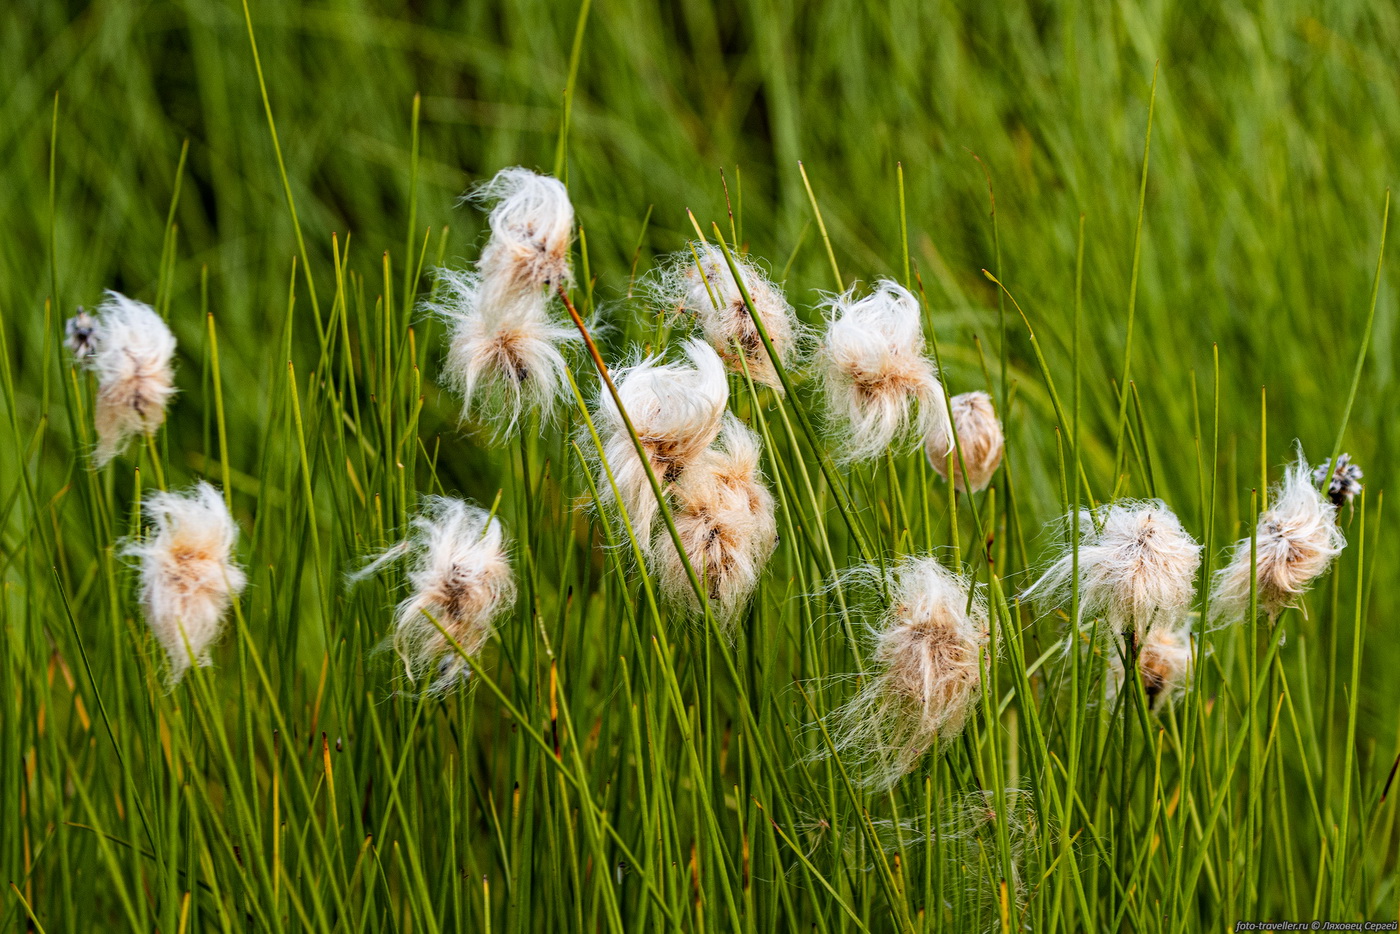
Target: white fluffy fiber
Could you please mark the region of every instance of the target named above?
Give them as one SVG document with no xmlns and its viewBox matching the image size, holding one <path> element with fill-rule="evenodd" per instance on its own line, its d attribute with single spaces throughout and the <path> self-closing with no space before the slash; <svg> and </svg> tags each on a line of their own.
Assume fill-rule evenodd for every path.
<svg viewBox="0 0 1400 934">
<path fill-rule="evenodd" d="M 689 364 L 652 357 L 614 372 L 614 381 L 623 405 L 631 420 L 658 481 L 665 487 L 679 478 L 683 470 L 698 459 L 719 436 L 726 410 L 729 390 L 723 362 L 710 346 L 699 339 L 682 344 Z M 647 544 L 658 507 L 645 470 L 611 393 L 601 392 L 597 420 L 606 460 L 639 543 Z M 599 482 L 605 503 L 613 497 L 605 476 Z"/>
<path fill-rule="evenodd" d="M 96 374 L 98 382 L 95 423 L 98 440 L 94 458 L 99 466 L 105 465 L 124 449 L 132 436 L 153 434 L 164 422 L 169 399 L 174 393 L 172 361 L 177 342 L 163 319 L 150 306 L 109 290 L 97 311 L 97 320 L 91 338 L 91 351 L 81 358 L 84 364 Z"/>
<path fill-rule="evenodd" d="M 1211 614 L 1214 619 L 1242 620 L 1250 610 L 1251 577 L 1255 581 L 1259 609 L 1272 618 L 1301 597 L 1347 544 L 1336 520 L 1336 510 L 1315 485 L 1313 473 L 1299 447 L 1297 461 L 1287 469 L 1283 481 L 1272 492 L 1270 506 L 1259 516 L 1251 561 L 1251 538 L 1245 537 L 1235 544 L 1230 563 L 1215 574 L 1211 599 Z"/>
<path fill-rule="evenodd" d="M 1080 512 L 1079 575 L 1078 582 L 1081 618 L 1088 619 L 1101 615 L 1110 625 L 1106 633 L 1135 632 L 1140 641 L 1154 624 L 1176 625 L 1186 615 L 1195 593 L 1195 578 L 1201 561 L 1201 547 L 1186 531 L 1173 512 L 1160 500 L 1144 501 L 1120 501 Z M 1024 596 L 1046 604 L 1069 607 L 1075 584 L 1073 547 L 1067 539 L 1059 556 Z"/>
<path fill-rule="evenodd" d="M 199 482 L 188 493 L 154 492 L 147 495 L 143 508 L 153 528 L 145 539 L 128 543 L 123 552 L 140 559 L 141 601 L 150 627 L 169 658 L 169 681 L 176 684 L 192 664 L 209 665 L 211 647 L 222 631 L 224 618 L 233 597 L 244 589 L 247 577 L 232 558 L 239 531 L 220 493 L 208 483 Z"/>
<path fill-rule="evenodd" d="M 828 324 L 817 354 L 817 369 L 826 400 L 827 422 L 833 436 L 831 446 L 838 460 L 849 463 L 866 460 L 939 434 L 949 437 L 945 399 L 934 364 L 925 354 L 919 303 L 909 291 L 891 280 L 880 280 L 871 294 L 859 299 L 852 290 L 827 300 Z"/>
<path fill-rule="evenodd" d="M 494 630 L 494 622 L 513 605 L 517 589 L 507 553 L 504 526 L 484 509 L 456 498 L 430 495 L 412 522 L 412 535 L 386 551 L 354 576 L 363 579 L 407 554 L 411 559 L 407 574 L 410 592 L 397 606 L 394 631 L 389 643 L 402 661 L 411 682 L 428 681 L 428 693 L 443 694 L 463 681 L 470 672 L 452 640 L 467 654 L 478 653 Z"/>
</svg>

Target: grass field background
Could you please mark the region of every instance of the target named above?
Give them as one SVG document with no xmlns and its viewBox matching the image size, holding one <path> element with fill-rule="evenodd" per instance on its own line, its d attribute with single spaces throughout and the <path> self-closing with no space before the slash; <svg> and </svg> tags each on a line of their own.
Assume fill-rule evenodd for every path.
<svg viewBox="0 0 1400 934">
<path fill-rule="evenodd" d="M 1385 3 L 828 4 L 593 1 L 584 21 L 574 3 L 318 2 L 98 2 L 8 5 L 0 14 L 0 319 L 5 362 L 0 454 L 0 882 L 0 930 L 1198 930 L 1245 918 L 1397 919 L 1396 790 L 1382 797 L 1400 751 L 1397 543 L 1383 496 L 1400 444 L 1392 414 L 1397 333 L 1394 265 L 1376 271 L 1400 134 L 1400 11 Z M 810 324 L 821 293 L 891 275 L 918 274 L 949 390 L 989 389 L 1008 428 L 1008 462 L 993 491 L 957 505 L 915 453 L 842 473 L 882 555 L 934 549 L 1005 592 L 988 704 L 966 737 L 882 796 L 851 788 L 821 747 L 814 721 L 848 696 L 863 617 L 822 585 L 860 558 L 804 438 L 783 428 L 796 405 L 734 385 L 734 409 L 766 434 L 782 542 L 733 646 L 685 614 L 649 607 L 627 554 L 589 512 L 576 409 L 517 444 L 489 445 L 439 385 L 443 327 L 417 313 L 435 267 L 476 258 L 484 216 L 455 200 L 468 187 L 515 163 L 565 177 L 579 217 L 574 300 L 592 318 L 608 362 L 666 342 L 672 327 L 643 298 L 646 273 L 695 234 L 685 210 L 764 261 Z M 1208 549 L 1207 567 L 1252 527 L 1257 498 L 1301 443 L 1319 463 L 1339 438 L 1367 473 L 1367 495 L 1341 517 L 1350 545 L 1271 656 L 1266 622 L 1206 633 L 1199 684 L 1151 720 L 1118 710 L 1091 679 L 1069 688 L 1056 650 L 1065 622 L 1013 602 L 1045 560 L 1080 461 L 1089 497 L 1162 496 Z M 391 573 L 347 590 L 344 575 L 401 534 L 422 492 L 501 502 L 524 595 L 468 690 L 441 700 L 414 696 L 381 642 L 400 592 Z M 211 667 L 167 691 L 117 540 L 139 531 L 138 491 L 197 479 L 229 486 L 251 584 Z M 63 321 L 107 287 L 155 304 L 178 336 L 177 398 L 154 446 L 92 470 L 91 388 L 61 346 Z M 1079 446 L 1055 407 L 1079 382 Z M 591 399 L 597 374 L 580 354 L 573 373 Z M 1126 431 L 1117 390 L 1131 349 Z"/>
</svg>

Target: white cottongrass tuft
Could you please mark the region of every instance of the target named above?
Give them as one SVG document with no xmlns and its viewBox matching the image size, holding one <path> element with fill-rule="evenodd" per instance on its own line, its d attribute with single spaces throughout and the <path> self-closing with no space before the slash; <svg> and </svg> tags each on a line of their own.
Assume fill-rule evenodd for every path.
<svg viewBox="0 0 1400 934">
<path fill-rule="evenodd" d="M 1185 617 L 1195 594 L 1195 578 L 1201 561 L 1201 547 L 1186 531 L 1179 520 L 1161 500 L 1140 502 L 1123 501 L 1080 512 L 1079 587 L 1081 619 L 1105 618 L 1113 635 L 1134 633 L 1140 644 L 1154 624 L 1175 625 Z M 1024 596 L 1046 605 L 1070 607 L 1075 586 L 1072 545 L 1067 539 L 1059 556 Z"/>
<path fill-rule="evenodd" d="M 859 771 L 862 784 L 884 790 L 912 769 L 926 752 L 943 746 L 958 736 L 973 713 L 981 693 L 981 664 L 988 638 L 988 613 L 981 593 L 969 592 L 970 583 L 930 557 L 909 557 L 887 574 L 892 603 L 874 633 L 874 670 L 867 673 L 861 690 L 831 716 L 830 731 L 835 752 Z M 880 572 L 872 568 L 863 573 L 879 579 Z"/>
<path fill-rule="evenodd" d="M 466 197 L 476 202 L 494 204 L 488 217 L 491 234 L 478 262 L 478 270 L 485 283 L 488 299 L 494 303 L 516 292 L 538 291 L 567 283 L 571 276 L 569 253 L 572 238 L 574 211 L 565 186 L 557 179 L 518 166 L 502 170 Z"/>
<path fill-rule="evenodd" d="M 150 306 L 109 290 L 97 311 L 97 323 L 80 321 L 87 315 L 78 315 L 78 325 L 92 328 L 81 343 L 77 333 L 70 333 L 71 344 L 79 360 L 97 375 L 98 385 L 95 412 L 95 425 L 98 441 L 94 456 L 98 467 L 106 464 L 123 451 L 133 435 L 152 436 L 165 421 L 168 401 L 174 393 L 172 361 L 177 342 L 164 320 Z"/>
<path fill-rule="evenodd" d="M 144 510 L 153 528 L 146 539 L 128 542 L 122 552 L 140 559 L 141 600 L 147 621 L 169 659 L 169 683 L 178 683 L 191 665 L 209 666 L 211 647 L 220 635 L 231 600 L 245 588 L 247 578 L 232 556 L 239 530 L 218 490 L 202 480 L 187 493 L 153 492 L 145 497 Z"/>
<path fill-rule="evenodd" d="M 410 682 L 428 681 L 428 694 L 446 693 L 468 678 L 471 671 L 456 647 L 470 656 L 480 651 L 494 630 L 494 623 L 513 605 L 516 589 L 501 522 L 479 507 L 456 498 L 430 495 L 412 522 L 413 535 L 378 556 L 351 578 L 358 581 L 406 555 L 413 557 L 407 573 L 411 593 L 397 605 L 394 632 L 387 642 L 401 659 Z"/>
<path fill-rule="evenodd" d="M 925 355 L 919 303 L 907 289 L 890 280 L 881 280 L 870 295 L 857 299 L 853 290 L 827 300 L 828 326 L 817 353 L 818 370 L 826 401 L 828 423 L 835 437 L 831 448 L 842 462 L 867 460 L 917 438 L 925 439 L 940 433 L 949 439 L 944 394 L 933 362 Z"/>
<path fill-rule="evenodd" d="M 676 253 L 660 284 L 661 299 L 668 305 L 693 315 L 704 337 L 734 372 L 743 373 L 746 368 L 754 382 L 783 391 L 776 368 L 769 356 L 734 275 L 720 247 L 695 242 L 693 249 Z M 761 321 L 781 365 L 786 369 L 793 361 L 801 330 L 793 308 L 779 288 L 754 264 L 735 257 L 735 265 L 753 304 L 754 312 Z"/>
<path fill-rule="evenodd" d="M 1258 518 L 1252 563 L 1250 537 L 1237 541 L 1229 564 L 1216 573 L 1211 596 L 1211 617 L 1231 621 L 1242 620 L 1249 614 L 1251 579 L 1256 580 L 1258 608 L 1271 619 L 1300 598 L 1347 544 L 1336 520 L 1336 509 L 1313 483 L 1313 472 L 1299 447 L 1297 461 L 1287 469 L 1282 483 L 1272 491 L 1270 505 Z"/>
<path fill-rule="evenodd" d="M 493 290 L 482 275 L 441 269 L 438 274 L 439 298 L 427 306 L 449 324 L 449 346 L 443 372 L 449 387 L 463 398 L 463 419 L 478 419 L 491 426 L 498 440 L 518 429 L 527 412 L 536 411 L 547 419 L 567 386 L 567 364 L 561 348 L 581 339 L 574 327 L 557 322 L 549 314 L 549 295 L 541 289 L 507 291 Z"/>
<path fill-rule="evenodd" d="M 957 442 L 942 430 L 947 424 L 946 419 L 926 438 L 926 452 L 931 465 L 937 473 L 947 479 L 947 457 L 952 454 L 954 486 L 960 492 L 977 492 L 986 488 L 1001 462 L 1004 450 L 1004 433 L 991 398 L 986 392 L 974 391 L 953 396 L 950 401 Z M 959 446 L 962 454 L 961 462 L 956 454 Z M 964 462 L 967 469 L 966 478 L 963 472 Z"/>
<path fill-rule="evenodd" d="M 97 320 L 80 306 L 75 315 L 65 322 L 65 343 L 77 361 L 81 361 L 95 350 L 95 336 Z"/>
<path fill-rule="evenodd" d="M 699 459 L 718 437 L 726 411 L 729 391 L 723 363 L 712 348 L 701 340 L 689 340 L 682 345 L 690 364 L 664 363 L 656 356 L 614 372 L 614 381 L 623 406 L 631 420 L 654 473 L 663 488 L 679 479 L 684 470 Z M 645 469 L 610 391 L 602 390 L 596 420 L 603 445 L 603 453 L 638 541 L 645 547 L 649 541 L 658 506 Z M 605 503 L 612 499 L 611 487 L 603 475 L 598 484 Z"/>
<path fill-rule="evenodd" d="M 732 625 L 752 594 L 777 541 L 774 498 L 762 480 L 759 468 L 762 444 L 755 433 L 730 414 L 726 419 L 719 445 L 706 451 L 682 472 L 672 488 L 674 523 L 692 568 L 705 586 L 713 614 L 722 625 Z M 659 586 L 666 597 L 698 611 L 699 604 L 668 529 L 657 526 L 649 552 Z"/>
<path fill-rule="evenodd" d="M 1176 694 L 1188 684 L 1194 661 L 1194 649 L 1189 629 L 1184 625 L 1163 625 L 1152 628 L 1138 648 L 1137 666 L 1149 709 L 1156 710 L 1167 706 Z M 1112 664 L 1109 686 L 1110 697 L 1115 696 L 1124 686 L 1122 659 L 1115 654 Z"/>
</svg>

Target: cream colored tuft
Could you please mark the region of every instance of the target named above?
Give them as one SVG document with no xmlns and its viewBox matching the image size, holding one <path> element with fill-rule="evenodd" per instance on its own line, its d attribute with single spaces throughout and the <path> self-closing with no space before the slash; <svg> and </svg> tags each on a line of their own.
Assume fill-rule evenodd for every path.
<svg viewBox="0 0 1400 934">
<path fill-rule="evenodd" d="M 1163 625 L 1152 628 L 1139 648 L 1137 665 L 1149 709 L 1157 710 L 1168 705 L 1177 693 L 1188 685 L 1194 659 L 1194 651 L 1190 630 L 1184 625 L 1177 626 Z M 1115 696 L 1124 684 L 1122 659 L 1115 652 L 1109 684 L 1111 697 Z"/>
<path fill-rule="evenodd" d="M 988 615 L 980 594 L 969 592 L 970 583 L 930 557 L 910 557 L 889 573 L 887 584 L 893 601 L 874 635 L 874 664 L 858 694 L 832 715 L 831 733 L 836 753 L 860 772 L 862 783 L 882 790 L 890 787 L 902 776 L 912 770 L 922 756 L 957 737 L 974 711 L 982 690 L 981 665 L 988 638 Z M 868 572 L 878 579 L 879 571 Z"/>
<path fill-rule="evenodd" d="M 1313 484 L 1313 473 L 1299 448 L 1297 461 L 1287 469 L 1283 482 L 1272 491 L 1270 505 L 1259 517 L 1255 537 L 1255 556 L 1251 575 L 1251 538 L 1245 537 L 1236 543 L 1230 563 L 1215 575 L 1211 598 L 1211 618 L 1232 621 L 1244 619 L 1249 614 L 1251 579 L 1256 581 L 1258 608 L 1272 619 L 1306 593 L 1316 578 L 1323 574 L 1347 543 L 1336 521 L 1336 509 Z"/>
<path fill-rule="evenodd" d="M 926 452 L 933 469 L 947 480 L 947 455 L 952 454 L 954 485 L 959 492 L 969 492 L 967 480 L 971 479 L 970 490 L 976 492 L 986 489 L 1001 462 L 1004 450 L 1004 433 L 991 398 L 986 392 L 974 391 L 951 397 L 952 423 L 956 432 L 957 443 L 941 429 L 947 424 L 946 419 L 926 438 Z M 957 447 L 961 447 L 962 459 L 957 456 Z M 968 470 L 965 478 L 963 471 L 964 462 Z"/>
<path fill-rule="evenodd" d="M 94 457 L 98 466 L 103 466 L 124 450 L 132 437 L 153 435 L 165 421 L 168 402 L 174 393 L 172 361 L 177 342 L 163 319 L 150 306 L 109 290 L 97 311 L 97 321 L 90 334 L 81 361 L 97 375 L 98 385 L 95 412 L 95 424 L 98 441 Z"/>
<path fill-rule="evenodd" d="M 828 325 L 817 354 L 818 371 L 826 401 L 828 425 L 833 434 L 832 449 L 841 462 L 854 462 L 871 459 L 914 440 L 948 433 L 944 394 L 932 361 L 925 354 L 919 303 L 909 291 L 891 280 L 880 280 L 871 294 L 858 299 L 852 290 L 828 300 Z"/>
<path fill-rule="evenodd" d="M 676 253 L 661 281 L 661 298 L 668 306 L 693 315 L 706 341 L 719 353 L 730 370 L 742 374 L 746 368 L 754 382 L 782 391 L 782 383 L 765 347 L 738 284 L 720 247 L 696 242 L 693 253 L 689 249 Z M 801 329 L 793 309 L 780 289 L 753 263 L 735 257 L 735 265 L 752 302 L 754 312 L 761 321 L 781 365 L 786 369 L 792 364 Z"/>
<path fill-rule="evenodd" d="M 1155 624 L 1177 625 L 1188 611 L 1195 592 L 1195 578 L 1201 561 L 1201 546 L 1190 536 L 1170 509 L 1160 500 L 1141 502 L 1123 501 L 1080 512 L 1079 577 L 1080 616 L 1084 619 L 1103 617 L 1110 626 L 1105 634 L 1136 633 L 1140 642 Z M 1060 555 L 1024 596 L 1045 604 L 1068 608 L 1072 602 L 1074 579 L 1072 546 L 1067 540 Z"/>
<path fill-rule="evenodd" d="M 758 436 L 732 415 L 727 417 L 719 445 L 703 453 L 682 472 L 672 488 L 674 523 L 691 566 L 705 587 L 713 614 L 722 625 L 731 626 L 751 596 L 777 541 L 774 498 L 763 482 L 759 469 L 761 446 Z M 668 529 L 659 524 L 654 532 L 649 558 L 664 596 L 698 611 L 698 602 Z"/>
<path fill-rule="evenodd" d="M 454 497 L 430 496 L 412 522 L 413 534 L 367 565 L 354 577 L 363 579 L 406 554 L 412 555 L 407 575 L 411 593 L 397 607 L 391 645 L 402 661 L 408 678 L 415 683 L 426 681 L 428 693 L 439 694 L 449 691 L 468 678 L 470 669 L 452 642 L 469 655 L 478 654 L 494 630 L 494 622 L 512 606 L 517 592 L 501 523 L 485 510 Z"/>
<path fill-rule="evenodd" d="M 439 299 L 428 307 L 448 323 L 450 344 L 443 372 L 450 387 L 463 398 L 463 420 L 479 420 L 490 426 L 497 440 L 519 429 L 525 416 L 533 410 L 547 419 L 567 388 L 567 364 L 561 349 L 581 339 L 574 327 L 558 323 L 549 314 L 549 295 L 540 289 L 507 293 L 502 300 L 489 301 L 481 276 L 449 270 L 439 271 Z"/>
<path fill-rule="evenodd" d="M 469 197 L 476 202 L 494 204 L 488 218 L 491 234 L 479 260 L 478 269 L 486 285 L 489 302 L 505 300 L 517 292 L 538 291 L 569 283 L 571 275 L 569 254 L 572 238 L 574 211 L 565 186 L 557 179 L 518 166 L 501 170 L 488 182 L 476 189 Z"/>
<path fill-rule="evenodd" d="M 147 621 L 169 659 L 169 683 L 178 683 L 191 665 L 209 666 L 211 648 L 222 631 L 224 618 L 233 597 L 242 592 L 247 578 L 231 556 L 239 531 L 220 493 L 208 483 L 199 482 L 188 493 L 152 492 L 145 497 L 144 511 L 153 528 L 145 539 L 128 543 L 123 552 L 140 560 L 141 600 Z"/>
<path fill-rule="evenodd" d="M 701 340 L 691 340 L 682 345 L 690 363 L 664 363 L 657 356 L 615 371 L 614 379 L 622 404 L 631 419 L 655 476 L 664 489 L 679 479 L 684 469 L 699 459 L 719 435 L 728 403 L 728 384 L 723 363 L 713 349 Z M 647 546 L 658 507 L 644 467 L 610 392 L 602 391 L 596 421 L 604 447 L 604 454 L 639 542 Z M 613 497 L 605 475 L 598 484 L 606 502 Z"/>
</svg>

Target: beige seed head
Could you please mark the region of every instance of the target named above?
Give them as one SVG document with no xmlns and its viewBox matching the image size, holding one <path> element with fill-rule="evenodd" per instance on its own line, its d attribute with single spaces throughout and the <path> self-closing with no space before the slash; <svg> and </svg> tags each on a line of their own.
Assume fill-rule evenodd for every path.
<svg viewBox="0 0 1400 934">
<path fill-rule="evenodd" d="M 930 557 L 910 557 L 891 572 L 889 582 L 892 604 L 875 633 L 874 668 L 857 694 L 833 715 L 833 743 L 839 755 L 862 770 L 862 782 L 884 790 L 912 769 L 926 752 L 941 747 L 961 733 L 981 694 L 981 661 L 988 639 L 988 616 L 981 594 L 969 594 L 969 583 Z"/>
<path fill-rule="evenodd" d="M 712 612 L 722 625 L 732 625 L 754 591 L 777 540 L 774 499 L 762 479 L 759 469 L 761 446 L 758 436 L 735 418 L 728 415 L 719 445 L 706 451 L 682 472 L 672 488 L 674 521 L 689 562 L 707 590 Z M 699 604 L 668 529 L 657 526 L 650 550 L 651 563 L 664 596 L 698 611 Z"/>
<path fill-rule="evenodd" d="M 535 292 L 567 283 L 571 275 L 569 255 L 574 214 L 567 190 L 559 180 L 519 167 L 505 168 L 467 197 L 479 203 L 495 203 L 488 218 L 491 234 L 478 263 L 487 303 L 507 301 L 517 292 Z"/>
<path fill-rule="evenodd" d="M 727 260 L 719 248 L 705 243 L 695 243 L 693 254 L 689 249 L 676 254 L 661 281 L 661 300 L 668 305 L 693 315 L 705 339 L 721 356 L 730 370 L 742 374 L 746 368 L 753 381 L 781 391 L 781 383 Z M 780 363 L 786 368 L 793 360 L 800 330 L 795 313 L 780 289 L 753 264 L 736 257 L 735 264 L 752 301 L 754 312 L 762 323 Z"/>
<path fill-rule="evenodd" d="M 172 360 L 176 347 L 175 338 L 162 318 L 149 306 L 109 290 L 97 311 L 97 317 L 82 362 L 97 375 L 98 385 L 95 412 L 95 424 L 98 441 L 94 457 L 98 466 L 103 466 L 124 450 L 131 437 L 153 435 L 165 421 L 168 402 L 174 393 Z"/>
<path fill-rule="evenodd" d="M 945 399 L 933 362 L 925 356 L 919 303 L 909 291 L 891 280 L 880 280 L 872 293 L 858 300 L 852 290 L 829 299 L 827 329 L 817 353 L 818 372 L 826 401 L 828 424 L 834 436 L 832 448 L 842 462 L 864 461 L 918 438 L 947 433 Z"/>
<path fill-rule="evenodd" d="M 663 488 L 679 479 L 684 470 L 702 456 L 719 435 L 728 403 L 728 385 L 723 363 L 713 349 L 701 340 L 691 340 L 682 345 L 690 364 L 663 362 L 655 356 L 616 371 L 613 378 L 619 394 L 646 453 L 651 468 Z M 610 392 L 602 391 L 596 418 L 606 459 L 639 542 L 645 546 L 650 540 L 657 504 L 644 467 Z M 597 482 L 606 502 L 611 499 L 611 487 L 604 473 Z"/>
<path fill-rule="evenodd" d="M 952 454 L 954 485 L 959 492 L 969 492 L 966 480 L 971 479 L 971 492 L 977 492 L 986 488 L 1000 464 L 1004 449 L 1004 435 L 991 398 L 986 392 L 974 391 L 951 397 L 952 419 L 958 443 L 955 447 L 953 437 L 941 431 L 944 421 L 926 438 L 926 451 L 930 464 L 939 475 L 947 479 L 948 454 Z M 957 446 L 961 448 L 962 460 L 958 458 Z M 964 462 L 967 469 L 967 477 L 963 472 Z"/>
<path fill-rule="evenodd" d="M 1251 539 L 1247 537 L 1236 543 L 1230 563 L 1216 574 L 1211 597 L 1211 618 L 1229 621 L 1243 620 L 1249 613 L 1251 578 L 1256 581 L 1258 608 L 1271 619 L 1298 600 L 1325 571 L 1347 543 L 1336 521 L 1336 510 L 1313 483 L 1312 472 L 1300 447 L 1297 461 L 1287 469 L 1283 482 L 1272 491 L 1270 505 L 1259 517 L 1255 537 L 1255 556 L 1251 575 Z"/>
<path fill-rule="evenodd" d="M 1140 641 L 1154 624 L 1175 625 L 1185 616 L 1193 598 L 1201 548 L 1161 500 L 1141 502 L 1123 501 L 1080 512 L 1079 577 L 1080 612 L 1083 619 L 1101 616 L 1110 624 L 1105 634 L 1136 633 Z M 1074 584 L 1072 543 L 1066 542 L 1060 555 L 1024 596 L 1048 605 L 1070 607 Z"/>
<path fill-rule="evenodd" d="M 393 634 L 389 642 L 404 664 L 406 674 L 412 682 L 429 681 L 428 693 L 439 694 L 453 689 L 471 673 L 453 641 L 468 655 L 478 654 L 494 630 L 494 622 L 513 605 L 516 589 L 501 523 L 483 509 L 457 498 L 430 496 L 412 522 L 413 534 L 368 564 L 355 578 L 367 577 L 406 554 L 412 556 L 407 575 L 411 592 L 397 607 Z"/>
<path fill-rule="evenodd" d="M 144 510 L 153 527 L 145 540 L 129 542 L 123 552 L 140 560 L 141 600 L 147 621 L 169 659 L 169 683 L 178 683 L 191 664 L 210 665 L 210 650 L 222 630 L 224 617 L 233 597 L 243 591 L 247 577 L 232 558 L 239 531 L 220 493 L 208 483 L 199 482 L 188 493 L 152 492 L 145 497 Z"/>
<path fill-rule="evenodd" d="M 1194 658 L 1194 650 L 1189 629 L 1184 626 L 1161 625 L 1153 627 L 1147 634 L 1138 651 L 1138 669 L 1149 708 L 1155 710 L 1166 706 L 1179 691 L 1188 685 Z M 1110 685 L 1113 697 L 1123 686 L 1123 662 L 1115 652 Z"/>
<path fill-rule="evenodd" d="M 538 289 L 488 295 L 482 276 L 449 270 L 439 270 L 438 298 L 427 306 L 447 323 L 449 347 L 443 370 L 448 385 L 463 398 L 462 419 L 483 421 L 498 440 L 518 430 L 527 413 L 537 412 L 547 420 L 568 386 L 564 347 L 581 340 L 577 330 L 551 319 L 548 294 Z"/>
</svg>

